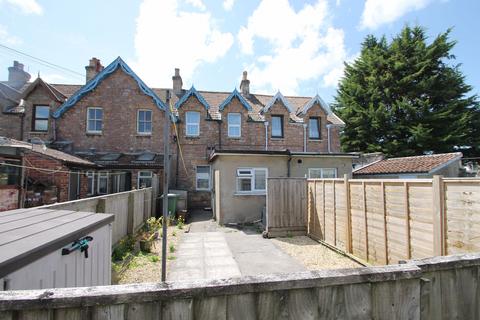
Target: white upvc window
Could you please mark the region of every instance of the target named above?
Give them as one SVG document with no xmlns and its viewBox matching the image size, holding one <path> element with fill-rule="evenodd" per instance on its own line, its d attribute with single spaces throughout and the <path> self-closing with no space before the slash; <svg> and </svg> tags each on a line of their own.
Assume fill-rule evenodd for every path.
<svg viewBox="0 0 480 320">
<path fill-rule="evenodd" d="M 211 171 L 210 166 L 197 166 L 196 169 L 196 190 L 201 191 L 209 191 L 211 187 Z"/>
<path fill-rule="evenodd" d="M 103 109 L 99 107 L 91 107 L 87 108 L 87 132 L 90 133 L 102 133 L 103 127 Z"/>
<path fill-rule="evenodd" d="M 108 192 L 108 183 L 109 177 L 108 172 L 99 172 L 98 175 L 98 186 L 97 190 L 98 194 L 102 195 L 103 194 L 107 194 Z"/>
<path fill-rule="evenodd" d="M 87 195 L 93 195 L 95 192 L 95 172 L 91 171 L 89 171 L 86 173 L 87 179 Z"/>
<path fill-rule="evenodd" d="M 152 171 L 139 171 L 138 174 L 137 183 L 138 189 L 144 188 L 148 188 L 152 186 L 152 181 L 153 175 Z"/>
<path fill-rule="evenodd" d="M 138 110 L 137 115 L 137 133 L 141 135 L 150 135 L 152 132 L 152 111 L 150 110 Z"/>
<path fill-rule="evenodd" d="M 200 112 L 191 111 L 187 111 L 185 116 L 186 120 L 186 136 L 195 137 L 200 135 Z"/>
<path fill-rule="evenodd" d="M 268 168 L 237 168 L 237 175 L 236 179 L 237 183 L 237 193 L 256 193 L 265 194 L 266 190 L 266 180 L 268 176 Z"/>
<path fill-rule="evenodd" d="M 232 137 L 236 138 L 241 137 L 241 114 L 239 113 L 228 113 L 227 119 L 228 125 L 228 137 Z"/>
<path fill-rule="evenodd" d="M 313 179 L 319 179 L 336 178 L 337 176 L 337 169 L 335 168 L 309 168 L 308 171 L 308 178 Z"/>
</svg>

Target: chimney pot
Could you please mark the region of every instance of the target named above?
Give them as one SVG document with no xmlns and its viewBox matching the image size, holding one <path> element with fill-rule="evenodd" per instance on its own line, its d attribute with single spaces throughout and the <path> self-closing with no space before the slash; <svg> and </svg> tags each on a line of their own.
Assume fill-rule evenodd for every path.
<svg viewBox="0 0 480 320">
<path fill-rule="evenodd" d="M 180 70 L 179 68 L 175 68 L 174 72 L 174 76 L 172 77 L 173 87 L 173 92 L 178 96 L 182 95 L 183 91 L 182 86 L 183 88 L 183 83 L 182 79 L 180 75 Z"/>
<path fill-rule="evenodd" d="M 243 71 L 243 73 L 242 80 L 240 84 L 240 88 L 241 92 L 243 95 L 248 97 L 250 94 L 249 88 L 250 80 L 248 80 L 247 75 L 247 71 Z"/>
</svg>

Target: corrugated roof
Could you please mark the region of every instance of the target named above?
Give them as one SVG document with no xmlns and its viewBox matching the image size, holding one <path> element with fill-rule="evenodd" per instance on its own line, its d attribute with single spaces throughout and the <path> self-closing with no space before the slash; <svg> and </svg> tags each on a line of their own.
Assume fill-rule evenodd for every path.
<svg viewBox="0 0 480 320">
<path fill-rule="evenodd" d="M 448 162 L 459 159 L 463 156 L 459 151 L 455 153 L 449 153 L 429 155 L 405 157 L 391 158 L 378 161 L 353 171 L 354 176 L 355 175 L 391 174 L 406 173 L 428 173 L 437 168 L 448 163 Z"/>
</svg>

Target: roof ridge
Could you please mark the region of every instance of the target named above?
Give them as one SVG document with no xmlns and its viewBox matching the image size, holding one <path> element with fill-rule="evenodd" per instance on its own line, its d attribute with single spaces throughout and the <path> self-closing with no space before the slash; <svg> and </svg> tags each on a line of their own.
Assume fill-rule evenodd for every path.
<svg viewBox="0 0 480 320">
<path fill-rule="evenodd" d="M 446 155 L 464 155 L 460 152 L 450 152 L 446 153 L 438 153 L 434 154 L 418 155 L 413 156 L 397 157 L 383 159 L 386 160 L 391 160 L 404 159 L 421 158 L 430 157 L 434 157 Z"/>
</svg>

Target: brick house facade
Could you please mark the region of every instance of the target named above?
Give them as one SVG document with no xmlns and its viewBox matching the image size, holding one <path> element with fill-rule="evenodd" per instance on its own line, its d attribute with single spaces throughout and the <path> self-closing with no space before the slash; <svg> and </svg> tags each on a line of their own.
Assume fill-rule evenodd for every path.
<svg viewBox="0 0 480 320">
<path fill-rule="evenodd" d="M 171 187 L 189 191 L 189 206 L 210 206 L 210 191 L 197 189 L 197 166 L 209 166 L 209 157 L 213 150 L 288 150 L 297 152 L 340 153 L 339 134 L 343 123 L 319 97 L 285 97 L 278 92 L 275 96 L 250 93 L 246 71 L 240 87 L 240 91 L 226 92 L 196 91 L 193 87 L 189 90 L 182 89 L 182 82 L 178 69 L 173 78 L 173 89 L 148 88 L 121 59 L 117 59 L 104 69 L 98 59 L 92 59 L 87 67 L 87 84 L 83 86 L 48 84 L 38 79 L 27 88 L 23 97 L 25 104 L 23 132 L 25 140 L 38 137 L 55 147 L 97 163 L 99 170 L 110 172 L 117 170 L 128 173 L 129 187 L 138 188 L 138 175 L 150 172 L 161 176 L 163 156 L 163 129 L 165 114 L 167 90 L 171 92 L 171 102 L 175 119 L 171 129 L 169 139 L 171 155 Z M 35 132 L 32 128 L 36 105 L 50 106 L 47 132 Z M 102 108 L 101 132 L 87 132 L 88 108 Z M 199 112 L 199 136 L 187 136 L 186 112 Z M 229 136 L 229 113 L 240 114 L 240 137 Z M 138 133 L 140 111 L 146 111 L 150 114 L 151 134 Z M 272 116 L 281 116 L 283 137 L 272 137 Z M 309 138 L 309 118 L 318 119 L 319 129 L 318 138 Z M 152 161 L 137 161 L 145 152 L 156 156 Z M 116 155 L 120 157 L 110 161 L 101 159 Z"/>
</svg>

